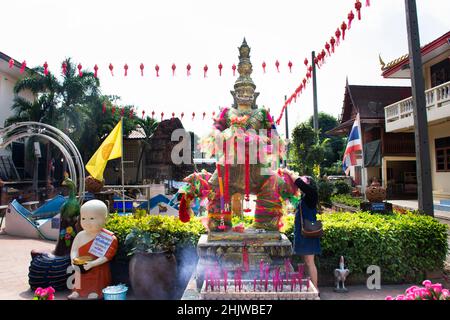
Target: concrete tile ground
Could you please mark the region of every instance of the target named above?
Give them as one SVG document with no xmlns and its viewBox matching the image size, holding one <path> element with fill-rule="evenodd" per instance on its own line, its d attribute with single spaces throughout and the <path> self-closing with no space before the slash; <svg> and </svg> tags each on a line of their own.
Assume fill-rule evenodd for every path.
<svg viewBox="0 0 450 320">
<path fill-rule="evenodd" d="M 33 239 L 25 239 L 13 237 L 0 233 L 0 300 L 27 300 L 33 298 L 33 292 L 29 289 L 28 282 L 28 269 L 31 258 L 30 253 L 32 249 L 46 250 L 51 251 L 56 243 L 48 241 Z M 403 293 L 411 284 L 403 285 L 390 285 L 382 286 L 381 290 L 369 290 L 364 286 L 348 286 L 349 292 L 342 294 L 334 292 L 332 287 L 320 287 L 321 296 L 321 300 L 382 300 L 388 295 L 394 296 Z M 70 292 L 56 292 L 55 299 L 65 299 Z M 127 299 L 133 299 L 132 293 Z"/>
</svg>

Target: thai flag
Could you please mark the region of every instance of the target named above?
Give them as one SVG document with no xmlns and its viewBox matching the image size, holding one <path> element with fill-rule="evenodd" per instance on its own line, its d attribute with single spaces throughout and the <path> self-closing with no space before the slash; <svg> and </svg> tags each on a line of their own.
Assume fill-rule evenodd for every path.
<svg viewBox="0 0 450 320">
<path fill-rule="evenodd" d="M 348 138 L 346 149 L 344 153 L 343 160 L 343 170 L 348 176 L 350 172 L 350 167 L 357 164 L 356 159 L 356 151 L 362 151 L 361 130 L 359 112 L 356 117 Z"/>
</svg>

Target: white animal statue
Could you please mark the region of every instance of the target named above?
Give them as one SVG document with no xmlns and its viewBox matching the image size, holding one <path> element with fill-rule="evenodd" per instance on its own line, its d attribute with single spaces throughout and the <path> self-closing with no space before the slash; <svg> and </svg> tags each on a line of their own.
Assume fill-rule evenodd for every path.
<svg viewBox="0 0 450 320">
<path fill-rule="evenodd" d="M 350 272 L 348 269 L 345 269 L 344 261 L 344 257 L 342 256 L 341 256 L 339 265 L 339 269 L 335 269 L 334 271 L 336 288 L 335 287 L 335 291 L 342 292 L 346 292 L 347 290 L 344 283 L 347 277 Z M 342 282 L 342 286 L 341 288 L 341 284 Z"/>
</svg>

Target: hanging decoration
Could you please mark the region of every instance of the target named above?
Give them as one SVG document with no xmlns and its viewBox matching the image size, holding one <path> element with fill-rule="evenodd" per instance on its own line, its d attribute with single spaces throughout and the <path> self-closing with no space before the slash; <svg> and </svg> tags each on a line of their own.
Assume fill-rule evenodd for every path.
<svg viewBox="0 0 450 320">
<path fill-rule="evenodd" d="M 172 112 L 172 121 L 175 117 L 175 112 Z"/>
<path fill-rule="evenodd" d="M 329 43 L 327 42 L 326 41 L 325 48 L 327 51 L 329 57 L 331 55 L 330 51 L 330 47 L 331 47 Z"/>
<path fill-rule="evenodd" d="M 20 74 L 23 74 L 25 70 L 26 66 L 26 62 L 25 59 L 22 63 L 20 70 Z"/>
<path fill-rule="evenodd" d="M 142 62 L 140 65 L 141 76 L 144 76 L 144 72 L 143 74 L 144 70 L 144 65 Z"/>
<path fill-rule="evenodd" d="M 152 117 L 153 119 L 155 115 L 155 111 L 152 111 Z"/>
<path fill-rule="evenodd" d="M 204 69 L 203 67 L 204 73 L 204 78 L 206 78 L 208 69 L 208 67 L 205 63 Z"/>
<path fill-rule="evenodd" d="M 292 68 L 293 64 L 290 60 L 288 63 L 288 67 L 291 74 L 292 72 Z"/>
<path fill-rule="evenodd" d="M 334 53 L 334 50 L 336 41 L 334 37 L 333 36 L 330 38 L 330 42 L 331 48 L 332 53 Z"/>
<path fill-rule="evenodd" d="M 354 18 L 354 15 L 353 10 L 351 10 L 348 15 L 348 30 L 352 29 L 351 28 L 351 24 Z"/>
<path fill-rule="evenodd" d="M 47 76 L 48 74 L 48 64 L 46 61 L 43 66 L 44 66 L 44 75 Z"/>
<path fill-rule="evenodd" d="M 366 7 L 369 7 L 370 5 L 370 0 L 366 0 Z"/>
<path fill-rule="evenodd" d="M 195 114 L 195 112 L 193 112 L 192 115 L 192 120 L 194 120 Z"/>
<path fill-rule="evenodd" d="M 173 63 L 171 69 L 172 67 L 172 75 L 175 76 L 175 73 L 176 67 L 175 63 Z"/>
<path fill-rule="evenodd" d="M 182 120 L 184 116 L 184 112 L 182 112 L 181 115 L 181 120 Z"/>
<path fill-rule="evenodd" d="M 190 74 L 191 66 L 189 63 L 186 68 L 187 70 L 187 76 L 189 77 L 191 73 Z"/>
<path fill-rule="evenodd" d="M 264 73 L 266 73 L 266 64 L 264 60 L 262 64 L 263 72 Z"/>
<path fill-rule="evenodd" d="M 163 121 L 164 116 L 164 112 L 161 112 L 161 121 Z"/>
<path fill-rule="evenodd" d="M 142 119 L 144 119 L 145 114 L 145 110 L 143 110 L 142 113 Z"/>
<path fill-rule="evenodd" d="M 160 68 L 158 64 L 155 66 L 156 76 L 159 77 L 159 72 Z"/>
<path fill-rule="evenodd" d="M 218 67 L 219 71 L 219 76 L 223 75 L 222 74 L 222 70 L 223 66 L 222 63 L 219 63 Z"/>
<path fill-rule="evenodd" d="M 98 68 L 97 64 L 95 64 L 94 69 L 94 77 L 97 78 L 98 76 Z"/>
<path fill-rule="evenodd" d="M 111 62 L 109 65 L 109 69 L 111 73 L 112 76 L 114 76 L 113 70 L 114 68 Z"/>
<path fill-rule="evenodd" d="M 235 76 L 236 70 L 236 66 L 234 63 L 232 66 L 233 74 L 233 76 Z"/>
<path fill-rule="evenodd" d="M 304 61 L 304 65 L 307 66 L 308 66 L 308 62 L 309 63 L 307 58 L 305 58 Z"/>
<path fill-rule="evenodd" d="M 81 63 L 79 63 L 77 67 L 78 68 L 78 72 L 80 78 L 81 77 L 83 76 L 82 67 Z"/>
<path fill-rule="evenodd" d="M 213 111 L 212 113 L 212 117 L 214 120 L 215 116 L 215 111 Z"/>
<path fill-rule="evenodd" d="M 341 32 L 339 28 L 338 27 L 335 33 L 336 39 L 336 45 L 339 45 L 340 44 L 340 40 Z"/>
<path fill-rule="evenodd" d="M 124 66 L 124 75 L 126 78 L 128 70 L 128 66 L 126 63 Z"/>
<path fill-rule="evenodd" d="M 347 26 L 345 22 L 346 21 L 342 22 L 341 26 L 342 34 L 342 40 L 345 40 L 345 32 L 347 28 Z"/>
<path fill-rule="evenodd" d="M 13 68 L 14 64 L 14 60 L 11 58 L 9 61 L 9 67 L 10 69 Z"/>
<path fill-rule="evenodd" d="M 280 72 L 279 69 L 280 64 L 278 60 L 276 60 L 275 65 L 277 69 L 278 72 Z"/>
<path fill-rule="evenodd" d="M 62 71 L 63 75 L 66 75 L 67 71 L 67 66 L 66 62 L 63 62 L 62 65 Z"/>
<path fill-rule="evenodd" d="M 361 9 L 362 5 L 360 1 L 358 0 L 356 0 L 355 7 L 356 10 L 358 14 L 358 20 L 361 20 Z M 349 28 L 350 30 L 350 27 Z"/>
</svg>

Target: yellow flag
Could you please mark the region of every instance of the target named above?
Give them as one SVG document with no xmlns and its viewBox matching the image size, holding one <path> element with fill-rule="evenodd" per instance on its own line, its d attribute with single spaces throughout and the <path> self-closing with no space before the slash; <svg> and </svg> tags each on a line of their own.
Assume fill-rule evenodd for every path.
<svg viewBox="0 0 450 320">
<path fill-rule="evenodd" d="M 106 167 L 107 161 L 121 157 L 122 157 L 122 119 L 116 126 L 103 142 L 96 152 L 94 154 L 86 165 L 86 170 L 96 179 L 102 181 L 103 179 L 103 173 Z"/>
</svg>

